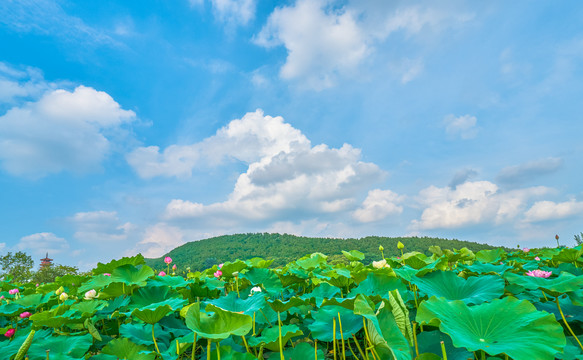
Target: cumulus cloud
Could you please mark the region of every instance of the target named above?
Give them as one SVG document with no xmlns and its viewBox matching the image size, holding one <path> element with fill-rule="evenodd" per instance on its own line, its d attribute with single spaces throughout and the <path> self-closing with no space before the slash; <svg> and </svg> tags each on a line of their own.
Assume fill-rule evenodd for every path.
<svg viewBox="0 0 583 360">
<path fill-rule="evenodd" d="M 454 189 L 447 187 L 442 188 L 431 186 L 420 191 L 417 201 L 424 207 L 420 220 L 412 220 L 411 228 L 416 230 L 421 229 L 458 228 L 481 224 L 501 224 L 517 218 L 525 209 L 528 200 L 550 193 L 551 189 L 541 186 L 515 190 L 506 192 L 501 192 L 496 184 L 486 181 L 476 181 L 462 183 Z"/>
<path fill-rule="evenodd" d="M 94 90 L 89 87 L 79 86 L 72 92 L 60 89 L 46 92 L 38 101 L 28 102 L 21 106 L 12 108 L 0 117 L 0 160 L 3 168 L 10 174 L 35 178 L 64 171 L 83 173 L 94 171 L 111 151 L 111 143 L 106 134 L 118 130 L 122 125 L 135 120 L 135 113 L 121 108 L 107 93 Z"/>
<path fill-rule="evenodd" d="M 450 137 L 455 138 L 459 137 L 465 140 L 474 138 L 477 134 L 478 130 L 477 123 L 477 117 L 469 115 L 465 115 L 457 117 L 451 114 L 445 117 L 443 121 L 446 129 L 446 132 Z"/>
<path fill-rule="evenodd" d="M 288 55 L 285 63 L 280 70 L 280 76 L 286 80 L 300 79 L 310 87 L 319 90 L 333 86 L 337 77 L 351 73 L 361 64 L 368 55 L 375 51 L 377 45 L 387 39 L 390 34 L 402 30 L 409 36 L 418 34 L 425 29 L 430 29 L 436 32 L 443 28 L 468 21 L 472 16 L 430 8 L 423 8 L 416 6 L 394 8 L 392 4 L 379 4 L 375 2 L 350 1 L 342 3 L 322 0 L 298 0 L 294 4 L 277 8 L 270 15 L 266 23 L 255 39 L 256 44 L 266 47 L 284 46 L 287 50 Z M 401 81 L 407 83 L 417 76 L 423 69 L 422 61 L 414 61 L 403 70 Z"/>
<path fill-rule="evenodd" d="M 558 171 L 563 166 L 563 159 L 550 157 L 548 158 L 535 160 L 522 164 L 503 168 L 496 177 L 496 181 L 505 185 L 509 185 L 509 186 L 521 184 L 538 177 Z"/>
<path fill-rule="evenodd" d="M 37 233 L 22 237 L 15 247 L 19 251 L 24 251 L 33 255 L 36 257 L 46 255 L 47 251 L 50 254 L 60 254 L 69 250 L 70 247 L 68 242 L 63 238 L 57 237 L 54 233 L 48 232 L 43 232 L 41 233 Z"/>
<path fill-rule="evenodd" d="M 171 226 L 165 223 L 159 223 L 146 228 L 143 239 L 139 242 L 136 247 L 126 252 L 127 257 L 140 253 L 147 258 L 156 258 L 161 256 L 181 245 L 185 243 L 182 231 L 177 227 Z"/>
<path fill-rule="evenodd" d="M 8 64 L 0 62 L 0 106 L 5 105 L 10 105 L 21 99 L 26 99 L 39 97 L 43 92 L 56 85 L 45 82 L 42 73 L 39 69 L 31 67 L 13 67 Z"/>
<path fill-rule="evenodd" d="M 452 179 L 448 185 L 450 188 L 454 189 L 459 185 L 464 183 L 474 177 L 478 174 L 476 170 L 470 169 L 464 169 L 455 173 Z"/>
<path fill-rule="evenodd" d="M 397 205 L 404 200 L 404 196 L 400 196 L 390 190 L 385 190 L 375 189 L 368 192 L 367 198 L 363 201 L 362 206 L 353 212 L 353 218 L 360 222 L 367 223 L 377 221 L 384 219 L 388 216 L 401 214 L 403 211 L 403 206 Z"/>
<path fill-rule="evenodd" d="M 130 233 L 137 227 L 129 222 L 121 222 L 116 211 L 94 211 L 92 212 L 81 212 L 77 213 L 71 218 L 77 230 L 74 234 L 74 238 L 85 243 L 99 244 L 105 242 L 121 242 L 127 240 Z"/>
<path fill-rule="evenodd" d="M 575 216 L 579 216 L 583 214 L 583 202 L 579 202 L 574 199 L 566 202 L 556 203 L 552 201 L 537 201 L 525 214 L 525 222 L 535 222 L 551 220 L 557 220 Z"/>
</svg>

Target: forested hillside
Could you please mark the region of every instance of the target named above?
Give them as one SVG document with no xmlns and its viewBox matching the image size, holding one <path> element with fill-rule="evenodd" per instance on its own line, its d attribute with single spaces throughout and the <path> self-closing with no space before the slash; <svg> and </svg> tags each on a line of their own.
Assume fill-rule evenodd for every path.
<svg viewBox="0 0 583 360">
<path fill-rule="evenodd" d="M 484 249 L 492 249 L 494 246 L 472 242 L 424 237 L 405 237 L 393 238 L 372 236 L 358 239 L 317 238 L 302 237 L 286 234 L 249 233 L 245 234 L 226 235 L 187 243 L 171 251 L 158 259 L 146 259 L 147 264 L 155 269 L 166 268 L 162 258 L 169 255 L 178 267 L 179 272 L 188 267 L 193 271 L 205 269 L 215 264 L 238 259 L 244 260 L 259 256 L 267 260 L 273 259 L 272 267 L 281 266 L 313 252 L 320 252 L 329 256 L 328 262 L 346 261 L 341 251 L 359 250 L 365 254 L 364 264 L 380 258 L 379 245 L 383 245 L 385 256 L 397 256 L 401 253 L 397 248 L 397 244 L 400 240 L 405 246 L 405 252 L 417 251 L 430 255 L 429 247 L 435 245 L 445 249 L 458 249 L 465 247 L 475 252 Z"/>
</svg>

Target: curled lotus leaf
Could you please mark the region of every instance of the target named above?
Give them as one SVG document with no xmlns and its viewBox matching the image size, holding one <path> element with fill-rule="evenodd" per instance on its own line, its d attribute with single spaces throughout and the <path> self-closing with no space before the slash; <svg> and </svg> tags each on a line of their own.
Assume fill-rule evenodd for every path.
<svg viewBox="0 0 583 360">
<path fill-rule="evenodd" d="M 546 278 L 529 276 L 512 273 L 506 273 L 505 276 L 506 280 L 511 284 L 519 285 L 529 290 L 541 289 L 552 296 L 557 296 L 560 294 L 580 290 L 583 286 L 583 276 L 577 276 L 563 271 L 558 277 L 554 277 Z"/>
<path fill-rule="evenodd" d="M 491 302 L 469 307 L 463 301 L 449 301 L 444 298 L 432 297 L 420 305 L 417 314 L 417 321 L 423 324 L 438 325 L 440 330 L 450 336 L 455 347 L 463 347 L 471 351 L 482 350 L 491 355 L 505 354 L 514 359 L 528 359 L 553 360 L 556 353 L 561 351 L 566 343 L 565 337 L 562 326 L 556 321 L 553 315 L 539 311 L 530 302 L 512 297 L 507 297 L 503 299 L 496 299 Z"/>
<path fill-rule="evenodd" d="M 186 325 L 200 336 L 209 339 L 223 340 L 232 335 L 239 336 L 245 336 L 252 328 L 252 316 L 227 311 L 210 304 L 206 306 L 206 311 L 200 311 L 200 303 L 195 303 L 192 307 L 191 305 L 185 315 Z"/>
</svg>

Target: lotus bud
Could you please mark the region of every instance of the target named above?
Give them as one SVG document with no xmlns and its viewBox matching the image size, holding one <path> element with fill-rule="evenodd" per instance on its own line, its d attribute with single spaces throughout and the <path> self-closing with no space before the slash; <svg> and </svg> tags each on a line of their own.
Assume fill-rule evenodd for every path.
<svg viewBox="0 0 583 360">
<path fill-rule="evenodd" d="M 85 300 L 89 300 L 97 298 L 97 294 L 96 290 L 92 289 L 92 290 L 87 291 L 84 298 Z"/>
<path fill-rule="evenodd" d="M 68 294 L 64 292 L 63 291 L 60 295 L 59 299 L 62 301 L 63 301 L 67 300 L 69 296 L 68 295 Z"/>
<path fill-rule="evenodd" d="M 63 286 L 59 287 L 55 292 L 55 293 L 57 296 L 62 294 L 64 290 Z"/>
<path fill-rule="evenodd" d="M 384 248 L 381 244 L 379 247 L 379 251 L 382 251 L 380 252 L 384 251 Z"/>
<path fill-rule="evenodd" d="M 398 249 L 402 250 L 405 247 L 403 243 L 399 241 L 397 245 Z"/>
</svg>

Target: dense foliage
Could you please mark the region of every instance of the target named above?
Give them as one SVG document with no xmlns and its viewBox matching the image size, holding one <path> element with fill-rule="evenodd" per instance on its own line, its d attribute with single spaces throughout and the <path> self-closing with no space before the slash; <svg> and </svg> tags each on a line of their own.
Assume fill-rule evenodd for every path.
<svg viewBox="0 0 583 360">
<path fill-rule="evenodd" d="M 4 278 L 9 278 L 13 281 L 18 282 L 27 282 L 31 281 L 35 283 L 49 283 L 54 281 L 58 277 L 66 275 L 78 275 L 79 271 L 78 267 L 56 264 L 52 264 L 42 267 L 37 271 L 33 271 L 34 263 L 32 257 L 24 252 L 19 251 L 15 253 L 9 252 L 7 254 L 0 256 L 0 276 Z"/>
<path fill-rule="evenodd" d="M 583 269 L 583 247 L 511 251 L 497 249 L 474 252 L 466 248 L 450 251 L 431 245 L 431 256 L 410 250 L 400 242 L 396 244 L 401 257 L 383 257 L 382 247 L 378 249 L 371 264 L 364 265 L 365 255 L 359 251 L 341 251 L 348 263 L 330 264 L 324 254 L 314 253 L 291 262 L 280 268 L 269 268 L 272 262 L 257 258 L 216 264 L 202 272 L 188 272 L 186 277 L 154 273 L 140 255 L 97 265 L 91 276 L 66 275 L 49 284 L 38 286 L 32 283 L 0 282 L 0 360 L 43 359 L 145 360 L 164 359 L 373 359 L 458 359 L 583 359 Z M 162 263 L 170 273 L 172 261 L 168 256 Z"/>
<path fill-rule="evenodd" d="M 189 266 L 192 271 L 205 269 L 215 264 L 238 259 L 245 260 L 258 257 L 273 261 L 273 267 L 282 266 L 308 253 L 319 252 L 329 256 L 328 263 L 342 262 L 346 260 L 341 253 L 341 249 L 359 249 L 365 256 L 365 265 L 371 262 L 378 252 L 379 244 L 387 249 L 385 256 L 397 256 L 399 252 L 396 246 L 399 241 L 405 244 L 410 251 L 417 251 L 430 255 L 429 246 L 437 246 L 448 249 L 465 247 L 475 252 L 484 249 L 494 249 L 489 245 L 465 241 L 423 237 L 397 237 L 393 238 L 372 236 L 357 239 L 318 238 L 302 237 L 286 234 L 255 233 L 228 235 L 187 243 L 156 259 L 146 259 L 146 264 L 157 269 L 165 256 L 170 256 L 179 269 L 184 269 Z"/>
</svg>

